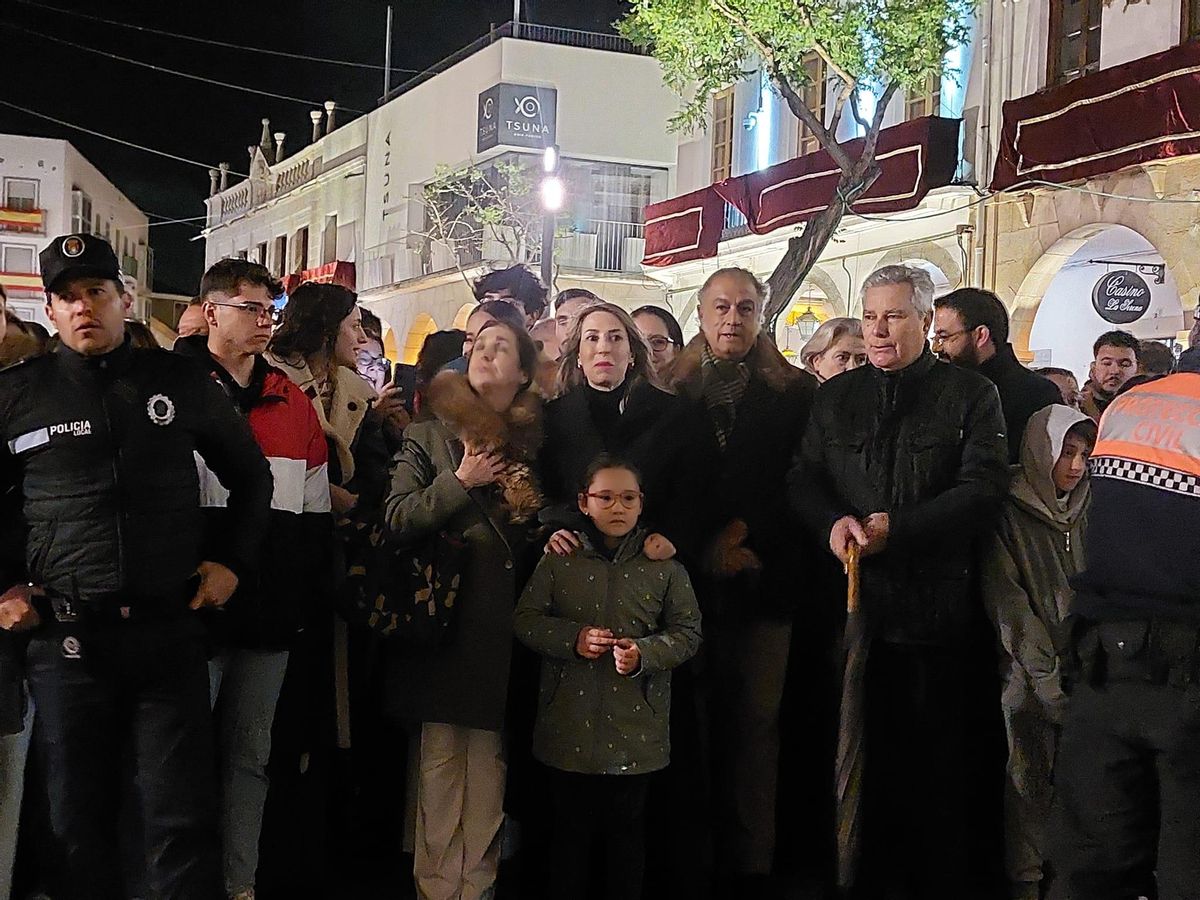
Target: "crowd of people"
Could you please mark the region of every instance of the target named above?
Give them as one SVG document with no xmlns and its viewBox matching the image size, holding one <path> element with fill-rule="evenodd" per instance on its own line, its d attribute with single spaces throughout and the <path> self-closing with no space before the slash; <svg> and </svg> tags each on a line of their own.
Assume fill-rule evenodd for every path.
<svg viewBox="0 0 1200 900">
<path fill-rule="evenodd" d="M 718 269 L 698 291 L 699 333 L 689 341 L 667 308 L 626 309 L 579 288 L 555 296 L 520 264 L 481 276 L 464 330 L 430 334 L 414 367 L 388 361 L 379 322 L 346 287 L 306 282 L 288 295 L 264 266 L 227 258 L 207 270 L 172 351 L 145 348 L 130 328 L 118 261 L 106 242 L 87 234 L 55 237 L 40 259 L 54 339 L 0 318 L 0 491 L 0 896 L 7 896 L 17 855 L 22 893 L 60 900 L 375 896 L 347 884 L 346 845 L 360 841 L 355 863 L 395 874 L 403 853 L 421 900 L 620 897 L 1099 900 L 1194 898 L 1200 875 L 1200 595 L 1194 575 L 1200 473 L 1200 361 L 1114 331 L 1100 336 L 1083 390 L 1067 369 L 1028 370 L 1009 344 L 1007 311 L 994 293 L 965 287 L 939 297 L 922 269 L 888 265 L 864 281 L 861 317 L 824 321 L 792 364 L 762 328 L 768 288 L 747 269 Z"/>
</svg>

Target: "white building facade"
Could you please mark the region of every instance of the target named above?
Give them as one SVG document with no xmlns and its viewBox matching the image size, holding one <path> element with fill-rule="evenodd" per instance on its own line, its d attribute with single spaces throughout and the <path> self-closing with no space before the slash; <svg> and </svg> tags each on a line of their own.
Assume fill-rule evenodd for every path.
<svg viewBox="0 0 1200 900">
<path fill-rule="evenodd" d="M 581 286 L 629 308 L 664 299 L 662 286 L 642 273 L 644 206 L 666 197 L 674 188 L 676 142 L 665 127 L 678 102 L 663 85 L 658 64 L 620 38 L 523 24 L 515 37 L 509 25 L 476 44 L 474 50 L 397 89 L 392 99 L 369 115 L 366 248 L 359 286 L 363 301 L 405 337 L 402 356 L 413 362 L 423 336 L 435 330 L 462 326 L 473 301 L 468 282 L 489 269 L 512 264 L 504 246 L 485 231 L 479 245 L 457 255 L 444 247 L 424 247 L 426 208 L 420 193 L 441 165 L 455 170 L 472 165 L 484 170 L 501 162 L 520 164 L 536 172 L 544 146 L 557 145 L 561 156 L 560 174 L 566 186 L 566 204 L 557 218 L 553 290 Z"/>
<path fill-rule="evenodd" d="M 508 24 L 397 89 L 376 110 L 328 133 L 289 157 L 280 151 L 267 122 L 258 146 L 250 147 L 250 178 L 239 181 L 215 170 L 206 231 L 206 264 L 231 255 L 260 261 L 292 283 L 321 277 L 355 287 L 363 304 L 383 319 L 388 356 L 411 363 L 427 333 L 463 325 L 473 300 L 469 282 L 491 268 L 513 264 L 511 249 L 493 232 L 461 251 L 429 243 L 423 189 L 443 171 L 473 166 L 483 170 L 506 164 L 538 168 L 545 145 L 558 145 L 567 200 L 557 219 L 554 289 L 581 286 L 629 307 L 664 300 L 663 285 L 641 272 L 643 207 L 668 196 L 674 189 L 677 142 L 667 131 L 667 121 L 677 108 L 677 100 L 663 85 L 658 64 L 618 37 L 524 24 L 517 30 Z"/>
<path fill-rule="evenodd" d="M 49 325 L 43 310 L 45 302 L 37 256 L 54 236 L 75 232 L 97 234 L 113 245 L 125 274 L 136 282 L 134 315 L 142 319 L 146 314 L 143 301 L 151 286 L 153 275 L 153 254 L 149 244 L 148 217 L 67 141 L 0 133 L 0 280 L 9 298 L 9 308 L 23 319 Z"/>
<path fill-rule="evenodd" d="M 212 171 L 213 192 L 207 203 L 205 266 L 228 256 L 258 261 L 292 285 L 302 280 L 336 280 L 355 288 L 354 267 L 361 253 L 364 219 L 364 188 L 368 123 L 365 117 L 334 128 L 336 111 L 329 103 L 325 111 L 314 110 L 311 115 L 312 140 L 291 155 L 286 155 L 287 132 L 271 132 L 269 121 L 263 120 L 263 133 L 258 144 L 249 146 L 245 161 L 250 176 L 230 186 L 226 167 Z M 304 133 L 308 138 L 310 123 L 305 123 Z"/>
</svg>

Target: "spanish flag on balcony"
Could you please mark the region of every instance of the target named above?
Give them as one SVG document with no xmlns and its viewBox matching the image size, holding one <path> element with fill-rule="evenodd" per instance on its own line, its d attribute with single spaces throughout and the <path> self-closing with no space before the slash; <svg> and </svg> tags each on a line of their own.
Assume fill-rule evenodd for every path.
<svg viewBox="0 0 1200 900">
<path fill-rule="evenodd" d="M 42 233 L 44 229 L 44 211 L 39 209 L 35 210 L 20 210 L 0 208 L 0 230 L 35 233 Z"/>
</svg>

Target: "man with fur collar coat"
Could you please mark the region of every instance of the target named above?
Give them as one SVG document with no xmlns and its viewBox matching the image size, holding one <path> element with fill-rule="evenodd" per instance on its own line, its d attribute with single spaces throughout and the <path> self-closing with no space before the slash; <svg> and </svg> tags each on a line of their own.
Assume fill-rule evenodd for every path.
<svg viewBox="0 0 1200 900">
<path fill-rule="evenodd" d="M 817 386 L 813 377 L 791 366 L 761 329 L 767 290 L 751 272 L 730 267 L 714 273 L 700 290 L 699 313 L 702 332 L 683 350 L 666 375 L 671 387 L 698 407 L 686 464 L 693 468 L 689 521 L 696 532 L 680 541 L 681 554 L 690 565 L 705 618 L 705 656 L 699 688 L 706 700 L 712 733 L 717 834 L 717 867 L 736 889 L 761 891 L 772 874 L 775 846 L 776 796 L 780 751 L 780 713 L 791 638 L 801 535 L 786 501 L 786 474 L 801 438 Z"/>
</svg>

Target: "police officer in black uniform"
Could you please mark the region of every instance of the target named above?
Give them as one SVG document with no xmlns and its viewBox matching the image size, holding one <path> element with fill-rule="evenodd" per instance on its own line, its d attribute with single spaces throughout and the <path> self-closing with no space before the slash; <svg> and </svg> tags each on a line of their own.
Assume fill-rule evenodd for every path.
<svg viewBox="0 0 1200 900">
<path fill-rule="evenodd" d="M 191 361 L 162 350 L 133 350 L 124 334 L 121 273 L 111 246 L 93 235 L 77 234 L 55 238 L 40 257 L 48 314 L 62 339 L 58 351 L 0 372 L 0 490 L 18 496 L 24 520 L 24 565 L 3 564 L 13 553 L 0 553 L 0 628 L 28 632 L 25 669 L 37 712 L 33 744 L 49 797 L 55 900 L 115 900 L 124 896 L 118 821 L 122 799 L 136 796 L 144 841 L 145 872 L 125 874 L 142 880 L 152 897 L 213 900 L 222 897 L 204 631 L 193 610 L 222 605 L 256 563 L 259 542 L 268 520 L 273 476 L 251 433 L 216 383 Z M 228 490 L 232 525 L 217 543 L 205 539 L 195 456 L 198 452 Z"/>
</svg>

